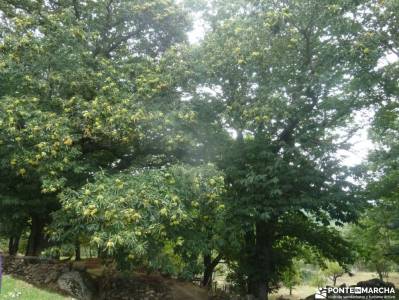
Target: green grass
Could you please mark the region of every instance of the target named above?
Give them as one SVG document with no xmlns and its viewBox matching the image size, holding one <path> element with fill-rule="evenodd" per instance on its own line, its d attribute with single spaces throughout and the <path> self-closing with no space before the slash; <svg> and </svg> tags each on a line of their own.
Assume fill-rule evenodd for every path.
<svg viewBox="0 0 399 300">
<path fill-rule="evenodd" d="M 63 296 L 45 291 L 35 287 L 23 281 L 15 279 L 9 276 L 3 276 L 1 293 L 0 294 L 0 300 L 9 300 L 13 299 L 24 300 L 67 300 L 73 298 Z"/>
</svg>

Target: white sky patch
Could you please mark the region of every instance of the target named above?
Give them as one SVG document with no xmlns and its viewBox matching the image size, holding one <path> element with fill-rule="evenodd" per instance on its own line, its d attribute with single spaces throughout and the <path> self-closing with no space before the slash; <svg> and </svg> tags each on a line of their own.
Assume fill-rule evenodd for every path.
<svg viewBox="0 0 399 300">
<path fill-rule="evenodd" d="M 368 138 L 368 134 L 371 127 L 371 123 L 374 116 L 374 112 L 368 109 L 365 109 L 354 113 L 353 121 L 352 126 L 359 129 L 350 137 L 349 136 L 348 142 L 351 146 L 349 150 L 342 149 L 337 152 L 337 156 L 341 159 L 343 165 L 350 167 L 358 165 L 365 161 L 370 151 L 374 149 L 372 141 Z M 344 139 L 347 133 L 343 132 L 339 133 Z"/>
<path fill-rule="evenodd" d="M 203 40 L 204 37 L 206 33 L 206 25 L 201 13 L 197 12 L 198 13 L 193 13 L 192 17 L 193 19 L 193 30 L 188 33 L 188 38 L 190 43 L 192 44 L 196 44 Z"/>
<path fill-rule="evenodd" d="M 349 141 L 353 146 L 348 150 L 342 150 L 337 153 L 342 159 L 343 164 L 347 166 L 353 166 L 358 165 L 365 161 L 366 161 L 368 155 L 371 151 L 375 149 L 375 145 L 372 142 L 368 137 L 368 133 L 371 127 L 371 122 L 373 118 L 373 114 L 370 110 L 366 110 L 357 113 L 355 117 L 355 122 L 360 128 L 352 137 Z M 379 60 L 376 69 L 380 69 L 385 67 L 391 64 L 398 62 L 399 58 L 394 52 L 389 52 Z"/>
<path fill-rule="evenodd" d="M 388 52 L 385 57 L 382 57 L 378 62 L 377 70 L 387 66 L 394 63 L 398 61 L 399 59 L 398 55 L 392 52 Z"/>
<path fill-rule="evenodd" d="M 373 143 L 368 138 L 368 130 L 370 126 L 369 125 L 364 128 L 360 129 L 356 134 L 355 133 L 349 141 L 353 146 L 348 150 L 339 150 L 337 154 L 342 160 L 343 165 L 351 167 L 355 166 L 360 164 L 366 160 L 369 153 L 373 148 Z"/>
</svg>

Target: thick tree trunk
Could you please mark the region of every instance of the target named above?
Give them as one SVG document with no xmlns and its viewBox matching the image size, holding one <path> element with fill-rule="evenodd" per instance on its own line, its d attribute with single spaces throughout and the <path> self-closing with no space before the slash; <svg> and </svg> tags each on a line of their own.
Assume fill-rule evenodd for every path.
<svg viewBox="0 0 399 300">
<path fill-rule="evenodd" d="M 10 257 L 11 256 L 15 256 L 18 252 L 19 248 L 19 243 L 21 234 L 17 234 L 19 235 L 14 235 L 10 237 L 9 242 L 8 248 Z"/>
<path fill-rule="evenodd" d="M 81 250 L 80 243 L 77 241 L 75 245 L 75 259 L 76 261 L 80 261 L 81 259 Z"/>
<path fill-rule="evenodd" d="M 247 294 L 252 296 L 256 295 L 256 291 L 257 287 L 256 281 L 253 275 L 249 275 L 247 281 Z"/>
<path fill-rule="evenodd" d="M 266 282 L 262 280 L 263 281 L 259 281 L 257 285 L 257 295 L 256 295 L 258 300 L 268 300 L 268 289 L 266 284 L 267 284 Z"/>
<path fill-rule="evenodd" d="M 246 232 L 244 237 L 245 239 L 245 244 L 242 259 L 243 259 L 240 264 L 244 266 L 247 270 L 252 270 L 253 265 L 255 264 L 254 260 L 255 256 L 255 235 L 253 231 L 252 230 L 247 232 Z M 246 282 L 247 294 L 251 295 L 255 295 L 256 293 L 256 277 L 254 272 L 249 272 L 247 275 L 247 280 Z"/>
<path fill-rule="evenodd" d="M 210 254 L 208 255 L 204 255 L 204 272 L 202 281 L 201 285 L 204 287 L 210 288 L 212 286 L 212 282 L 213 278 L 212 278 L 214 270 L 219 263 L 222 258 L 222 256 L 220 253 L 213 261 L 211 256 Z"/>
<path fill-rule="evenodd" d="M 272 255 L 273 235 L 273 223 L 261 222 L 256 223 L 256 239 L 254 263 L 253 262 L 252 268 L 254 272 L 254 276 L 256 277 L 255 285 L 253 289 L 252 293 L 256 298 L 258 300 L 268 300 L 270 275 L 272 271 L 272 260 L 271 253 Z"/>
<path fill-rule="evenodd" d="M 43 228 L 44 230 L 45 222 L 37 216 L 33 216 L 32 219 L 31 230 L 26 251 L 26 256 L 39 256 L 43 248 L 44 242 L 44 233 Z"/>
<path fill-rule="evenodd" d="M 274 237 L 273 221 L 268 222 L 258 222 L 253 231 L 248 231 L 245 236 L 245 246 L 242 258 L 244 260 L 242 265 L 247 269 L 250 270 L 247 274 L 247 293 L 252 296 L 257 300 L 268 300 L 269 287 L 272 270 L 272 248 Z"/>
</svg>

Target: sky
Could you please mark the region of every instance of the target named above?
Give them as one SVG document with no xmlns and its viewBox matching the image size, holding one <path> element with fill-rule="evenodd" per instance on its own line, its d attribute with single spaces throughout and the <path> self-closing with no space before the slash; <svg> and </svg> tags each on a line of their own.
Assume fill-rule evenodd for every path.
<svg viewBox="0 0 399 300">
<path fill-rule="evenodd" d="M 348 150 L 341 150 L 338 152 L 338 156 L 341 157 L 343 164 L 349 167 L 355 166 L 360 164 L 366 160 L 369 152 L 373 149 L 373 145 L 372 141 L 368 137 L 368 132 L 370 128 L 371 120 L 372 117 L 369 111 L 364 111 L 358 113 L 355 117 L 355 123 L 361 128 L 350 138 L 349 143 L 353 146 Z"/>
</svg>

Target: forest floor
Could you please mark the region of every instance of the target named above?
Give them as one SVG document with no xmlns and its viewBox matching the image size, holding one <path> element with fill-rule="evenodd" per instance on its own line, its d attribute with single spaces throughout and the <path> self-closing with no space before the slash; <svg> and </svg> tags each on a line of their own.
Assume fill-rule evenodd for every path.
<svg viewBox="0 0 399 300">
<path fill-rule="evenodd" d="M 174 300 L 204 300 L 208 299 L 208 295 L 207 291 L 199 287 L 187 282 L 180 282 L 173 280 L 172 280 L 167 282 L 167 283 L 171 289 L 173 297 Z"/>
</svg>

